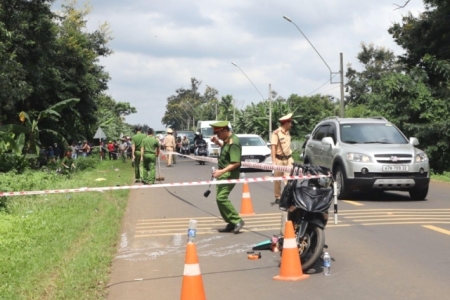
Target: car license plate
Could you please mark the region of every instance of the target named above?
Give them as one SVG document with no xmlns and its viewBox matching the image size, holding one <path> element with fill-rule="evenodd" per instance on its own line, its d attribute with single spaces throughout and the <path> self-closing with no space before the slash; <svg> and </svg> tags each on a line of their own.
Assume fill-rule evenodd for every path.
<svg viewBox="0 0 450 300">
<path fill-rule="evenodd" d="M 382 167 L 382 171 L 388 172 L 397 171 L 409 171 L 409 166 L 401 165 L 383 165 Z"/>
<path fill-rule="evenodd" d="M 213 149 L 212 153 L 213 151 L 213 155 L 218 155 L 218 149 Z"/>
<path fill-rule="evenodd" d="M 259 159 L 245 159 L 245 162 L 255 163 L 259 163 Z"/>
</svg>

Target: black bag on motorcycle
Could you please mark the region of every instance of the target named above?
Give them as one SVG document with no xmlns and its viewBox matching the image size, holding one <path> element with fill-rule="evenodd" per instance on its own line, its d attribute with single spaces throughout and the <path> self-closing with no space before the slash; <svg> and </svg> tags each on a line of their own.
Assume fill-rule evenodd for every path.
<svg viewBox="0 0 450 300">
<path fill-rule="evenodd" d="M 299 207 L 309 212 L 322 212 L 327 211 L 331 204 L 333 195 L 333 188 L 318 188 L 311 186 L 306 186 L 303 184 L 298 184 L 292 187 L 292 197 L 296 207 Z"/>
</svg>

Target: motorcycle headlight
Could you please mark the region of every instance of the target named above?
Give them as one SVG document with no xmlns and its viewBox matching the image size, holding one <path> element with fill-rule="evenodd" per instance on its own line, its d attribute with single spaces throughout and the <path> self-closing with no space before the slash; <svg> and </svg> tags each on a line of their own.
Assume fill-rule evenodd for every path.
<svg viewBox="0 0 450 300">
<path fill-rule="evenodd" d="M 428 161 L 428 157 L 427 156 L 424 152 L 419 152 L 421 153 L 417 153 L 415 158 L 415 162 L 419 163 L 422 162 L 426 162 Z"/>
<path fill-rule="evenodd" d="M 353 162 L 371 162 L 371 161 L 370 157 L 364 154 L 358 153 L 348 153 L 347 156 L 347 160 Z"/>
</svg>

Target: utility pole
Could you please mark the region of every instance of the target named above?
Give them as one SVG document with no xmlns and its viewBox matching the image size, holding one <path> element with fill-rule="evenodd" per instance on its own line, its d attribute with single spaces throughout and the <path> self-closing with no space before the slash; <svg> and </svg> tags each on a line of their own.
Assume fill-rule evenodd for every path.
<svg viewBox="0 0 450 300">
<path fill-rule="evenodd" d="M 269 84 L 269 115 L 269 142 L 271 142 L 272 125 L 272 107 L 271 90 L 271 84 Z"/>
<path fill-rule="evenodd" d="M 235 99 L 233 96 L 233 125 L 234 127 L 236 123 L 235 122 Z"/>
<path fill-rule="evenodd" d="M 344 108 L 344 79 L 343 60 L 343 53 L 340 53 L 340 92 L 341 96 L 340 103 L 340 114 L 341 118 L 343 118 L 345 117 Z"/>
<path fill-rule="evenodd" d="M 218 118 L 218 111 L 217 110 L 218 106 L 218 102 L 216 98 L 215 108 L 215 112 L 216 116 L 215 119 L 217 122 Z"/>
</svg>

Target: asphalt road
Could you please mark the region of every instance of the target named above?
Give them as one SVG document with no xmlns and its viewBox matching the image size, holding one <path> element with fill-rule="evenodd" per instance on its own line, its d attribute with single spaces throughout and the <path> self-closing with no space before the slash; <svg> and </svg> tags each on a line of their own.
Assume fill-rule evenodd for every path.
<svg viewBox="0 0 450 300">
<path fill-rule="evenodd" d="M 245 217 L 246 225 L 241 234 L 218 233 L 215 229 L 225 226 L 220 216 L 215 201 L 215 186 L 207 199 L 203 195 L 208 186 L 132 190 L 122 228 L 121 241 L 113 264 L 108 299 L 180 299 L 183 274 L 187 228 L 190 219 L 198 219 L 198 226 L 196 244 L 200 267 L 207 299 L 295 299 L 299 298 L 314 299 L 450 299 L 450 184 L 432 182 L 427 201 L 411 201 L 406 193 L 386 193 L 380 196 L 358 194 L 349 201 L 339 201 L 338 225 L 333 224 L 331 207 L 329 225 L 325 231 L 328 250 L 332 258 L 331 276 L 323 276 L 321 260 L 307 273 L 311 275 L 307 280 L 292 282 L 274 281 L 273 277 L 279 274 L 280 254 L 261 250 L 262 259 L 249 261 L 246 253 L 256 244 L 280 232 L 281 214 L 277 206 L 269 205 L 273 200 L 273 184 L 269 182 L 249 184 L 255 216 Z M 161 167 L 161 175 L 165 177 L 164 183 L 200 180 L 209 180 L 212 164 L 201 166 L 191 160 L 179 158 L 174 168 Z M 236 185 L 231 195 L 232 202 L 239 211 L 242 197 L 242 185 Z M 246 177 L 259 177 L 270 176 L 269 172 L 246 172 Z"/>
</svg>

